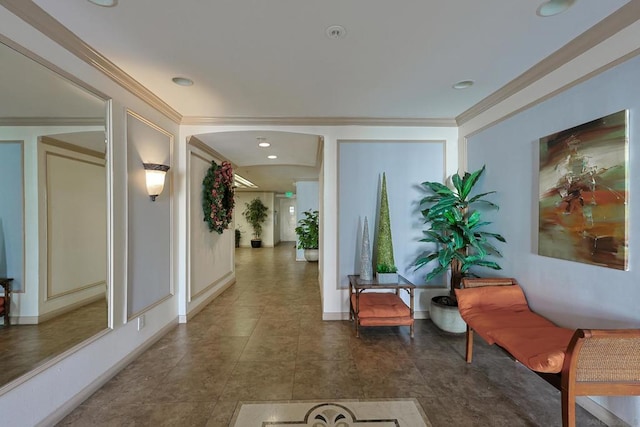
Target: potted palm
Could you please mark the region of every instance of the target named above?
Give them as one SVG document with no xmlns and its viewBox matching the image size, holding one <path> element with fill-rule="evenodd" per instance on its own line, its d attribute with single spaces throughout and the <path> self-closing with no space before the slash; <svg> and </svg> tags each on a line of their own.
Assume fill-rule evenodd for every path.
<svg viewBox="0 0 640 427">
<path fill-rule="evenodd" d="M 463 332 L 467 328 L 459 315 L 454 289 L 459 288 L 463 277 L 476 275 L 470 269 L 477 267 L 485 267 L 496 270 L 502 269 L 496 262 L 485 259 L 488 255 L 501 256 L 500 251 L 490 242 L 494 240 L 506 242 L 500 234 L 483 231 L 483 227 L 491 223 L 482 220 L 480 211 L 472 209 L 479 203 L 491 208 L 498 209 L 497 205 L 483 198 L 496 192 L 487 192 L 471 196 L 471 192 L 485 170 L 484 165 L 480 170 L 470 173 L 466 172 L 463 176 L 456 174 L 452 177 L 453 189 L 437 182 L 424 182 L 422 185 L 433 194 L 422 199 L 421 206 L 428 205 L 422 212 L 425 222 L 430 224 L 430 228 L 424 232 L 425 236 L 421 241 L 434 244 L 415 261 L 416 269 L 429 265 L 433 261 L 438 261 L 426 276 L 426 281 L 430 281 L 437 276 L 446 272 L 450 272 L 450 295 L 435 297 L 431 301 L 430 316 L 436 325 L 449 332 Z"/>
<path fill-rule="evenodd" d="M 260 248 L 261 246 L 262 225 L 267 218 L 268 208 L 260 199 L 256 197 L 248 203 L 245 203 L 246 207 L 242 214 L 253 229 L 253 238 L 251 241 L 252 248 Z"/>
<path fill-rule="evenodd" d="M 298 222 L 298 226 L 294 229 L 298 237 L 298 249 L 304 249 L 304 257 L 309 262 L 314 262 L 318 261 L 319 233 L 319 212 L 316 210 L 310 210 L 303 212 L 305 218 L 301 218 Z"/>
</svg>

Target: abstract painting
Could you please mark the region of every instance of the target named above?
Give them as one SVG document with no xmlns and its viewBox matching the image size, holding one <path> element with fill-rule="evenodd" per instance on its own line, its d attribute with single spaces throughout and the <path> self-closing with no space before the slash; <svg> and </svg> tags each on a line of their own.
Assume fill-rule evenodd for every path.
<svg viewBox="0 0 640 427">
<path fill-rule="evenodd" d="M 628 190 L 627 168 L 628 158 L 628 111 L 624 110 L 545 137 L 540 139 L 539 198 L 539 224 L 538 251 L 540 255 L 625 270 L 628 264 L 627 208 Z"/>
</svg>

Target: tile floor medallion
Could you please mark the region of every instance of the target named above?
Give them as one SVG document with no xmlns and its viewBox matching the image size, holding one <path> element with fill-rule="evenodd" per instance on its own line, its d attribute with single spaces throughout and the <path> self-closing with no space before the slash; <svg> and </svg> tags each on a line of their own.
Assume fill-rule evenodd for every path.
<svg viewBox="0 0 640 427">
<path fill-rule="evenodd" d="M 240 402 L 230 425 L 236 427 L 285 427 L 418 427 L 431 427 L 432 425 L 415 399 L 395 399 L 391 400 L 375 400 L 371 401 L 351 400 L 281 402 L 264 403 Z"/>
</svg>

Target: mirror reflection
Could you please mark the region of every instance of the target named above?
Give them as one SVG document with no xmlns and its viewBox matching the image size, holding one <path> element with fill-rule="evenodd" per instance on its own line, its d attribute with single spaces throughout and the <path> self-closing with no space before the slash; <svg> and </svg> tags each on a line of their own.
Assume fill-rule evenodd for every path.
<svg viewBox="0 0 640 427">
<path fill-rule="evenodd" d="M 0 44 L 0 134 L 0 281 L 8 286 L 0 289 L 0 324 L 0 388 L 32 370 L 46 361 L 68 350 L 108 327 L 107 234 L 107 177 L 106 172 L 105 101 L 14 49 L 22 50 L 7 40 L 0 40 L 7 44 Z"/>
</svg>

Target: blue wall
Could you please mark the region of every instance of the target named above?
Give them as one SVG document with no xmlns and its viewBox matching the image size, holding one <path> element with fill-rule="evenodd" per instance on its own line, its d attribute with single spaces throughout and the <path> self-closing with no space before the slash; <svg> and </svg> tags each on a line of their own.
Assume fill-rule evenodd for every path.
<svg viewBox="0 0 640 427">
<path fill-rule="evenodd" d="M 339 141 L 339 208 L 339 255 L 338 259 L 340 286 L 348 286 L 348 274 L 359 274 L 363 223 L 366 215 L 368 222 L 372 256 L 375 252 L 374 247 L 377 231 L 377 217 L 382 178 L 382 172 L 386 174 L 387 189 L 395 263 L 399 273 L 415 284 L 424 284 L 424 278 L 429 271 L 425 269 L 415 273 L 413 265 L 419 254 L 425 250 L 425 244 L 418 241 L 423 237 L 422 230 L 426 229 L 420 214 L 419 201 L 426 195 L 420 184 L 425 181 L 442 181 L 444 177 L 444 142 L 436 141 Z"/>
<path fill-rule="evenodd" d="M 513 276 L 519 280 L 533 309 L 562 325 L 570 327 L 602 328 L 627 326 L 640 327 L 640 215 L 640 158 L 637 153 L 640 140 L 640 86 L 637 81 L 640 74 L 640 57 L 636 57 L 479 133 L 468 140 L 468 158 L 470 170 L 487 164 L 487 174 L 480 183 L 483 190 L 498 190 L 495 199 L 501 207 L 495 218 L 495 226 L 509 241 L 504 247 L 503 276 Z M 539 138 L 624 109 L 629 109 L 629 247 L 629 272 L 537 255 Z M 599 402 L 633 425 L 640 425 L 640 398 L 598 398 Z"/>
<path fill-rule="evenodd" d="M 24 234 L 23 219 L 24 215 L 23 190 L 23 173 L 22 142 L 7 142 L 1 141 L 0 146 L 0 277 L 13 277 L 13 290 L 24 290 L 23 276 L 24 254 Z"/>
</svg>

